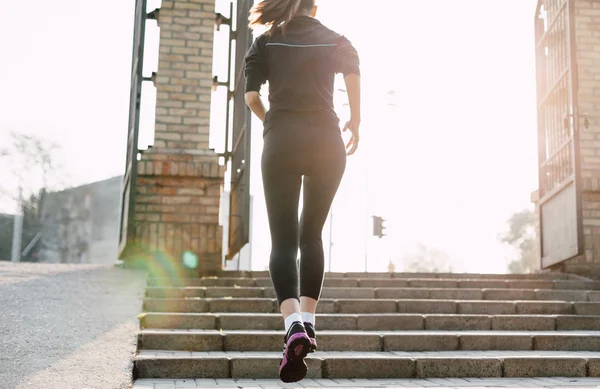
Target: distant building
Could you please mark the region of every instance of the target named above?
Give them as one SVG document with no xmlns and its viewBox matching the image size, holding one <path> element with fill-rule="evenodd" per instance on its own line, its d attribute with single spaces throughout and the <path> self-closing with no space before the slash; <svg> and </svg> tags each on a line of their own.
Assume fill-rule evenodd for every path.
<svg viewBox="0 0 600 389">
<path fill-rule="evenodd" d="M 45 197 L 41 206 L 42 238 L 42 251 L 40 257 L 40 262 L 60 263 L 112 263 L 116 261 L 118 248 L 120 211 L 120 199 L 122 175 L 105 180 L 53 193 L 48 193 Z"/>
</svg>

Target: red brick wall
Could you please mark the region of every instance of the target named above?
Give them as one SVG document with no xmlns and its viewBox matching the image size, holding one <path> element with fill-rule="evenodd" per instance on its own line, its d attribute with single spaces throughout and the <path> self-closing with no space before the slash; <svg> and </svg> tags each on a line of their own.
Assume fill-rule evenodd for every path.
<svg viewBox="0 0 600 389">
<path fill-rule="evenodd" d="M 223 182 L 224 168 L 218 165 L 218 157 L 209 147 L 209 139 L 214 23 L 214 0 L 188 0 L 162 1 L 159 22 L 160 30 L 159 67 L 156 80 L 157 94 L 155 138 L 153 147 L 143 155 L 139 163 L 136 187 L 135 219 L 137 243 L 146 251 L 161 253 L 179 264 L 183 252 L 190 250 L 200 257 L 199 273 L 203 275 L 212 274 L 221 268 L 221 228 L 219 224 L 219 203 Z"/>
</svg>

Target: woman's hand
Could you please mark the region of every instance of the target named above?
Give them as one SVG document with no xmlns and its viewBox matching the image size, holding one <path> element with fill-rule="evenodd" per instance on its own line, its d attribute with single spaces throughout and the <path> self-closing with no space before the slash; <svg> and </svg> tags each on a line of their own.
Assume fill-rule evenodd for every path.
<svg viewBox="0 0 600 389">
<path fill-rule="evenodd" d="M 359 140 L 359 132 L 360 120 L 356 120 L 351 118 L 344 127 L 343 132 L 350 130 L 352 135 L 351 134 L 351 138 L 346 146 L 347 153 L 349 156 L 354 154 L 358 148 Z"/>
</svg>

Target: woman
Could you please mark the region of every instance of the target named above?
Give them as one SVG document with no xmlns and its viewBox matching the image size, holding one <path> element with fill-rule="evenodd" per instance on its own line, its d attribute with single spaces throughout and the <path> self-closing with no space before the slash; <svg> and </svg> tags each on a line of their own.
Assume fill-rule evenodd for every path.
<svg viewBox="0 0 600 389">
<path fill-rule="evenodd" d="M 316 349 L 315 314 L 324 276 L 324 254 L 321 236 L 322 230 L 345 169 L 346 154 L 351 155 L 356 151 L 359 140 L 360 108 L 360 75 L 358 54 L 347 39 L 327 28 L 315 19 L 317 8 L 314 0 L 263 0 L 250 10 L 250 28 L 261 24 L 270 28 L 255 40 L 246 57 L 245 68 L 247 106 L 264 122 L 262 165 L 263 182 L 272 242 L 270 261 L 270 274 L 284 320 L 286 333 L 283 359 L 279 369 L 281 381 L 294 383 L 304 378 L 307 372 L 306 355 Z M 345 147 L 340 131 L 339 120 L 334 110 L 333 101 L 334 76 L 337 72 L 344 75 L 351 113 L 351 117 L 342 131 L 351 131 L 351 139 Z M 260 87 L 268 81 L 270 109 L 267 113 L 259 95 Z M 299 194 L 303 183 L 303 213 L 298 224 Z M 300 264 L 298 277 L 297 256 L 300 248 Z"/>
</svg>

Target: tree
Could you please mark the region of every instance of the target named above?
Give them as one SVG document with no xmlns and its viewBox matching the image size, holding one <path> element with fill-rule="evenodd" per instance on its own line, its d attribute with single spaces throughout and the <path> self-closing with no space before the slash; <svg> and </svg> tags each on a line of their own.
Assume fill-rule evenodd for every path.
<svg viewBox="0 0 600 389">
<path fill-rule="evenodd" d="M 64 186 L 66 176 L 63 168 L 58 162 L 60 154 L 60 149 L 57 144 L 37 136 L 21 133 L 11 132 L 9 145 L 0 148 L 0 176 L 5 177 L 0 184 L 0 202 L 4 204 L 13 203 L 12 207 L 1 210 L 10 213 L 17 211 L 23 215 L 22 249 L 27 246 L 41 230 L 40 211 L 41 201 L 46 192 Z M 11 248 L 12 244 L 12 223 L 2 223 L 3 231 L 0 232 L 0 245 Z M 34 260 L 35 250 L 29 257 L 24 259 Z"/>
<path fill-rule="evenodd" d="M 0 148 L 0 165 L 6 169 L 3 174 L 11 175 L 13 179 L 3 180 L 0 189 L 0 196 L 19 202 L 33 195 L 39 195 L 41 190 L 55 189 L 65 184 L 64 167 L 58 162 L 61 148 L 55 143 L 37 136 L 12 131 L 10 135 L 11 141 L 8 146 Z"/>
<path fill-rule="evenodd" d="M 453 270 L 451 261 L 447 253 L 441 250 L 427 246 L 423 244 L 418 244 L 415 252 L 404 258 L 405 267 L 404 268 L 406 272 L 412 272 L 451 273 Z"/>
<path fill-rule="evenodd" d="M 508 230 L 497 237 L 499 241 L 512 247 L 518 252 L 518 258 L 510 261 L 508 265 L 509 272 L 514 273 L 530 273 L 538 269 L 537 258 L 535 250 L 536 237 L 535 228 L 535 215 L 531 210 L 526 209 L 512 215 L 507 222 L 508 226 Z"/>
</svg>

